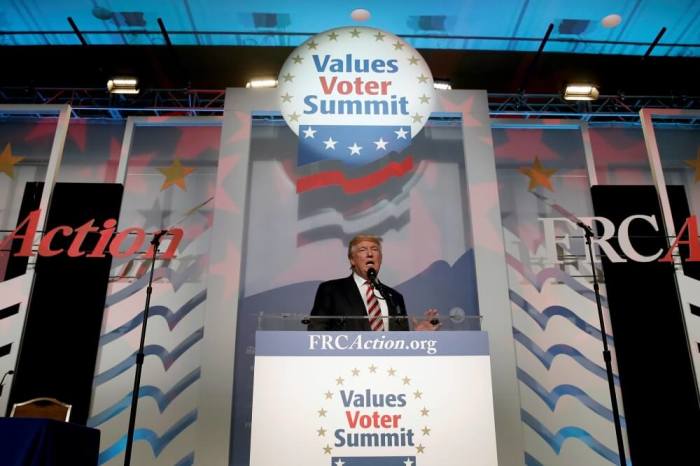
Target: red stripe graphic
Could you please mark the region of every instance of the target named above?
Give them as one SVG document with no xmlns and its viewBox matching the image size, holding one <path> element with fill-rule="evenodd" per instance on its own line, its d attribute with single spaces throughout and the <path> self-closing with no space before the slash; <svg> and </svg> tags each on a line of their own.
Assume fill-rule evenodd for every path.
<svg viewBox="0 0 700 466">
<path fill-rule="evenodd" d="M 389 164 L 377 171 L 361 177 L 352 179 L 346 179 L 344 174 L 340 171 L 330 171 L 318 173 L 304 177 L 298 179 L 296 184 L 297 188 L 297 193 L 301 193 L 329 186 L 336 185 L 341 186 L 344 192 L 348 194 L 355 194 L 372 189 L 380 185 L 392 177 L 400 177 L 413 170 L 413 160 L 412 156 L 407 156 L 402 162 L 390 162 Z"/>
</svg>

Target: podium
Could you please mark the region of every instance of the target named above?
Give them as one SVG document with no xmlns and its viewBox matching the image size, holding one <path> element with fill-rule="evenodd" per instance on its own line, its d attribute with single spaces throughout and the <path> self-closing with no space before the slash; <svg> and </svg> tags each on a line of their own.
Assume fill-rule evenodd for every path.
<svg viewBox="0 0 700 466">
<path fill-rule="evenodd" d="M 466 460 L 472 466 L 497 466 L 497 457 L 487 333 L 476 330 L 463 331 L 321 332 L 297 330 L 309 321 L 295 317 L 269 316 L 269 322 L 281 327 L 298 329 L 258 330 L 256 336 L 250 466 L 287 465 L 322 466 L 463 466 Z"/>
</svg>

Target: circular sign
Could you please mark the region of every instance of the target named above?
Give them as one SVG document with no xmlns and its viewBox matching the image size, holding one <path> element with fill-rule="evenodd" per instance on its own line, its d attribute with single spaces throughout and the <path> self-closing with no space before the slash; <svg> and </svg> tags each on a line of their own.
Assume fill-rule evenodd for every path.
<svg viewBox="0 0 700 466">
<path fill-rule="evenodd" d="M 356 133 L 355 152 L 359 146 L 383 151 L 400 151 L 423 127 L 429 118 L 435 99 L 432 74 L 421 55 L 405 41 L 390 33 L 367 27 L 342 27 L 321 33 L 311 38 L 295 49 L 283 65 L 278 80 L 278 89 L 282 114 L 289 126 L 302 139 L 315 137 L 319 126 L 345 128 Z M 390 137 L 379 136 L 376 127 L 383 127 Z M 333 136 L 327 136 L 326 143 L 333 144 Z M 360 128 L 376 128 L 364 134 Z"/>
</svg>

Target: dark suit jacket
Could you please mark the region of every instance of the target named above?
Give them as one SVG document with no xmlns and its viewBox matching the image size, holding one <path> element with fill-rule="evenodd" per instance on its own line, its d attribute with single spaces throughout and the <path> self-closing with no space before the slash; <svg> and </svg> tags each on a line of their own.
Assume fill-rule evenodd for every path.
<svg viewBox="0 0 700 466">
<path fill-rule="evenodd" d="M 319 285 L 311 314 L 311 320 L 307 330 L 316 331 L 371 331 L 368 319 L 355 318 L 351 319 L 343 319 L 343 317 L 350 316 L 366 317 L 367 313 L 363 297 L 352 275 L 348 277 L 324 282 Z M 391 288 L 384 286 L 393 299 L 398 310 L 388 306 L 389 316 L 406 316 L 406 310 L 403 296 Z M 408 319 L 390 319 L 389 330 L 409 330 Z M 337 318 L 323 319 L 314 319 L 314 316 L 337 316 Z"/>
</svg>

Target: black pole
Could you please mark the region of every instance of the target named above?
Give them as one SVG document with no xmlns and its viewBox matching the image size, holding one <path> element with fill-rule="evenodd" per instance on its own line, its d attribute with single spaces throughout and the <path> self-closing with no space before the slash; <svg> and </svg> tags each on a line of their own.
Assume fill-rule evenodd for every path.
<svg viewBox="0 0 700 466">
<path fill-rule="evenodd" d="M 578 222 L 578 224 L 585 232 L 586 241 L 588 248 L 592 271 L 593 283 L 600 326 L 602 334 L 603 348 L 603 355 L 605 363 L 614 421 L 619 457 L 621 466 L 626 466 L 626 457 L 624 447 L 620 417 L 618 407 L 614 381 L 614 377 L 611 360 L 611 354 L 608 347 L 607 338 L 598 283 L 593 258 L 592 244 L 591 240 L 593 233 L 590 227 L 582 223 Z"/>
<path fill-rule="evenodd" d="M 142 322 L 142 328 L 139 348 L 136 357 L 136 370 L 132 395 L 126 447 L 125 452 L 124 466 L 130 466 L 135 427 L 135 423 L 138 403 L 138 395 L 144 359 L 144 350 L 146 331 L 150 307 L 150 303 L 155 264 L 160 244 L 161 237 L 167 233 L 167 230 L 162 230 L 154 235 L 151 245 L 153 245 L 153 255 L 148 284 L 146 291 L 146 299 Z"/>
</svg>

